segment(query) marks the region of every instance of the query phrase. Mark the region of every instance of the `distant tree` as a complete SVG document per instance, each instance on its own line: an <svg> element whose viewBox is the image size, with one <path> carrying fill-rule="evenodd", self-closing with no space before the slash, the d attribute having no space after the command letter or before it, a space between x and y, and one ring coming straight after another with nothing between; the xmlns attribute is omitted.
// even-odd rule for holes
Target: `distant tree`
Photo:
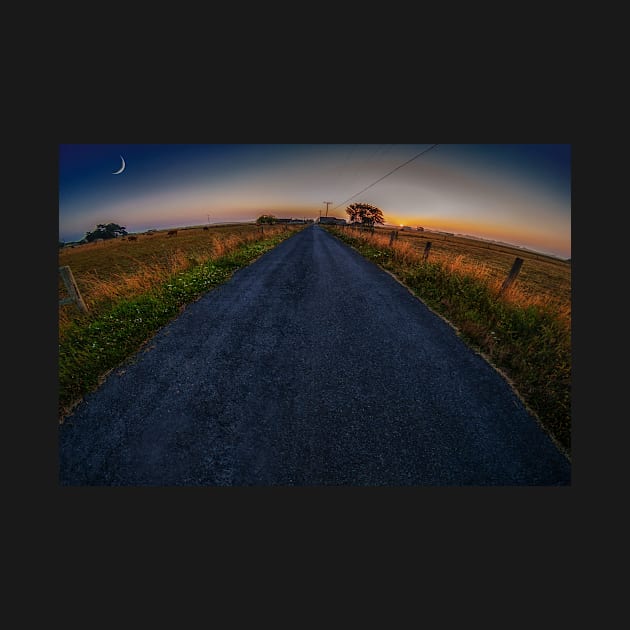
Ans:
<svg viewBox="0 0 630 630"><path fill-rule="evenodd" d="M262 224L266 223L268 224L272 224L276 222L276 218L274 215L268 214L262 214L256 221L257 223Z"/></svg>
<svg viewBox="0 0 630 630"><path fill-rule="evenodd" d="M381 224L385 223L382 211L377 207L368 203L358 202L349 205L346 209L346 213L349 215L351 222L359 222L372 227L375 223Z"/></svg>
<svg viewBox="0 0 630 630"><path fill-rule="evenodd" d="M61 249L65 246L65 242L61 241L59 241L59 249Z"/></svg>
<svg viewBox="0 0 630 630"><path fill-rule="evenodd" d="M109 239L127 235L126 227L123 227L115 223L110 223L108 224L98 224L96 230L86 233L85 238L86 241L91 242L97 239Z"/></svg>

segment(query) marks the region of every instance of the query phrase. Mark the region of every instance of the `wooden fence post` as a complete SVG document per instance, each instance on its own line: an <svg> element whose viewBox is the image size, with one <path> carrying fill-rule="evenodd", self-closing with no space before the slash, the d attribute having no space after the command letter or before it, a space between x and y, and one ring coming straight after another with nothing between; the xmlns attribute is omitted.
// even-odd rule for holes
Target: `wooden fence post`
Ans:
<svg viewBox="0 0 630 630"><path fill-rule="evenodd" d="M428 259L429 253L432 243L429 241L427 241L425 245L425 248L423 254L422 260L425 261Z"/></svg>
<svg viewBox="0 0 630 630"><path fill-rule="evenodd" d="M509 288L516 278L520 270L523 263L523 259L516 257L512 267L508 275L504 281L499 291L499 297Z"/></svg>
<svg viewBox="0 0 630 630"><path fill-rule="evenodd" d="M59 305L75 302L77 306L82 312L87 313L88 310L82 298L79 290L69 266L59 266L59 272L63 280L70 297L59 301Z"/></svg>
<svg viewBox="0 0 630 630"><path fill-rule="evenodd" d="M397 240L398 236L398 232L396 231L392 231L390 234L390 238L389 245L390 247L393 246L394 240Z"/></svg>

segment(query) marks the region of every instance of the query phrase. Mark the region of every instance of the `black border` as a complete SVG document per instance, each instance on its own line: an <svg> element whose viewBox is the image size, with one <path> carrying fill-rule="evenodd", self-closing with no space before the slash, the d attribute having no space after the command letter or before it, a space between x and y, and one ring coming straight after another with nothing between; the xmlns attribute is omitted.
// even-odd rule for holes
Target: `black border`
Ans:
<svg viewBox="0 0 630 630"><path fill-rule="evenodd" d="M573 169L572 245L574 309L573 316L573 482L569 488L61 488L57 484L56 348L57 344L57 152L59 143L134 142L271 142L275 143L386 142L405 143L447 142L570 142L575 133L562 101L541 103L531 98L515 109L501 97L474 108L456 92L433 107L419 106L415 94L387 95L359 107L348 105L351 95L326 104L323 89L316 85L311 93L297 91L294 99L266 102L264 94L243 92L231 98L213 88L218 103L169 100L168 107L150 109L156 103L149 97L126 109L127 123L109 116L117 107L114 97L96 112L87 112L82 119L74 119L76 109L70 109L55 127L53 142L38 147L32 170L41 185L24 187L32 196L38 228L32 239L37 250L37 289L30 297L29 311L38 315L28 323L36 351L29 352L26 385L21 397L28 407L34 398L34 417L43 422L45 439L29 431L30 441L35 441L36 476L42 476L59 535L71 536L78 555L82 544L104 545L111 536L131 553L134 538L126 544L123 523L144 524L147 537L170 532L166 548L175 535L191 539L217 535L217 528L250 535L263 547L267 533L285 549L288 542L299 542L301 548L320 545L323 539L337 544L370 533L364 551L391 545L393 551L405 540L423 562L415 570L426 569L426 562L457 561L452 552L459 551L464 561L484 549L487 562L501 564L506 552L532 571L531 558L548 554L562 580L572 563L581 519L588 518L587 498L600 490L604 479L597 475L592 421L597 402L589 398L590 385L599 378L588 359L594 344L588 341L591 324L587 321L589 284L595 272L584 246L589 208L595 207L592 191L589 199L584 178L575 186L577 167L587 151L572 143ZM170 132L164 132L164 120L172 121ZM503 123L507 117L516 122L514 126ZM97 115L97 132L90 122ZM310 107L301 102L308 96ZM545 573L544 564L535 569Z"/></svg>

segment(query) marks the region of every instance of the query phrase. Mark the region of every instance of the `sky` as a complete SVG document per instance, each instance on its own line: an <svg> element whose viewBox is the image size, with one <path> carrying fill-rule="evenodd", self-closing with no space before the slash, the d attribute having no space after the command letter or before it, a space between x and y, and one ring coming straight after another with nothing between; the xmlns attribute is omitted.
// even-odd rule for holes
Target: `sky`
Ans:
<svg viewBox="0 0 630 630"><path fill-rule="evenodd" d="M416 226L499 241L564 258L571 258L571 144L60 144L59 149L59 240L66 242L79 240L102 223L118 223L130 232L239 221L253 221L263 213L284 217L317 219L321 215L349 218L344 209L353 202L366 202L381 208L386 224Z"/></svg>

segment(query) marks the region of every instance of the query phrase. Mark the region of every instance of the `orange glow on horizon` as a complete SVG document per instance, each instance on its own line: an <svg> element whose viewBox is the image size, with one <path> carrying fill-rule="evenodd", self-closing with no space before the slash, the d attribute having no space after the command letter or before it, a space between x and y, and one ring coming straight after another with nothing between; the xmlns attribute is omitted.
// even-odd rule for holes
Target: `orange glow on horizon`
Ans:
<svg viewBox="0 0 630 630"><path fill-rule="evenodd" d="M428 230L451 232L455 234L467 235L483 239L499 241L520 246L537 251L562 251L566 257L571 257L570 246L565 235L558 235L551 231L546 233L540 230L540 226L531 227L499 225L495 223L480 221L473 221L465 219L435 219L429 218L425 219L405 217L405 222L401 224L401 217L396 215L386 218L386 223L404 225L414 227L422 227Z"/></svg>

